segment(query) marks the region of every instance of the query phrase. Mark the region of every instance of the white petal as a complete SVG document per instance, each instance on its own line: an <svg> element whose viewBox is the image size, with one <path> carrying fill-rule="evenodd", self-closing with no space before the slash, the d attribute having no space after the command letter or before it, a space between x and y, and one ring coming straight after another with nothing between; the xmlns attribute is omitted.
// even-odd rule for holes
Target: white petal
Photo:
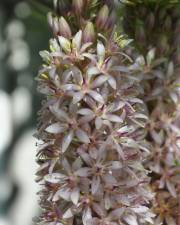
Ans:
<svg viewBox="0 0 180 225"><path fill-rule="evenodd" d="M73 189L71 195L71 199L74 204L77 205L78 201L79 201L80 191L78 187L77 187Z"/></svg>
<svg viewBox="0 0 180 225"><path fill-rule="evenodd" d="M114 71L116 71L128 73L129 71L130 70L126 67L122 66L114 66L114 68L113 66L111 70Z"/></svg>
<svg viewBox="0 0 180 225"><path fill-rule="evenodd" d="M128 215L124 217L124 220L130 225L138 225L136 217L132 215Z"/></svg>
<svg viewBox="0 0 180 225"><path fill-rule="evenodd" d="M68 209L63 215L64 220L65 219L68 219L74 216L73 215L73 214L71 209Z"/></svg>
<svg viewBox="0 0 180 225"><path fill-rule="evenodd" d="M98 76L94 81L92 84L92 88L96 88L100 86L105 82L108 80L108 76L102 75L100 76Z"/></svg>
<svg viewBox="0 0 180 225"><path fill-rule="evenodd" d="M80 129L79 129L77 130L76 131L76 135L79 140L84 143L90 143L90 140L86 132Z"/></svg>
<svg viewBox="0 0 180 225"><path fill-rule="evenodd" d="M73 94L73 104L75 104L79 102L84 96L85 95L81 92L77 92Z"/></svg>
<svg viewBox="0 0 180 225"><path fill-rule="evenodd" d="M110 76L108 80L108 82L113 89L116 89L117 86L116 81L114 77Z"/></svg>
<svg viewBox="0 0 180 225"><path fill-rule="evenodd" d="M62 179L66 178L66 176L60 173L51 173L53 174L49 174L44 177L44 180L48 182L52 183L56 184L54 183L59 183Z"/></svg>
<svg viewBox="0 0 180 225"><path fill-rule="evenodd" d="M98 176L93 176L91 190L93 195L94 194L97 192L97 191L99 187L100 183L100 177Z"/></svg>
<svg viewBox="0 0 180 225"><path fill-rule="evenodd" d="M87 73L89 76L94 75L96 75L100 73L99 69L96 67L90 67L89 69L88 67Z"/></svg>
<svg viewBox="0 0 180 225"><path fill-rule="evenodd" d="M62 152L64 153L66 151L70 144L72 140L74 135L73 131L71 131L66 135L65 136L62 143Z"/></svg>
<svg viewBox="0 0 180 225"><path fill-rule="evenodd" d="M84 209L82 217L83 225L88 225L88 220L90 220L92 218L91 209L88 207Z"/></svg>
<svg viewBox="0 0 180 225"><path fill-rule="evenodd" d="M61 189L57 191L56 195L58 195L63 199L67 201L71 200L70 199L71 191L70 189Z"/></svg>
<svg viewBox="0 0 180 225"><path fill-rule="evenodd" d="M62 163L63 168L64 168L67 173L71 173L71 167L67 159L65 158L63 158Z"/></svg>
<svg viewBox="0 0 180 225"><path fill-rule="evenodd" d="M96 129L100 129L102 125L103 122L101 118L97 117L95 120L95 123Z"/></svg>
<svg viewBox="0 0 180 225"><path fill-rule="evenodd" d="M90 115L95 113L91 110L87 108L83 108L81 109L80 109L77 113L81 115Z"/></svg>
<svg viewBox="0 0 180 225"><path fill-rule="evenodd" d="M104 103L104 99L103 98L100 94L95 91L90 90L89 92L88 92L91 97L97 101L101 103Z"/></svg>
<svg viewBox="0 0 180 225"><path fill-rule="evenodd" d="M66 127L61 125L58 121L58 123L55 123L49 126L44 130L49 133L56 134L64 132L66 129Z"/></svg>
<svg viewBox="0 0 180 225"><path fill-rule="evenodd" d="M101 63L104 61L105 55L105 48L103 44L101 43L103 42L98 42L97 47L97 53L100 64Z"/></svg>
<svg viewBox="0 0 180 225"><path fill-rule="evenodd" d="M66 53L70 53L71 51L71 45L70 41L62 36L60 36L58 37L59 41L59 42L62 48Z"/></svg>
<svg viewBox="0 0 180 225"><path fill-rule="evenodd" d="M81 45L82 35L82 31L80 30L81 31L77 32L72 41L72 47L78 50L79 52Z"/></svg>

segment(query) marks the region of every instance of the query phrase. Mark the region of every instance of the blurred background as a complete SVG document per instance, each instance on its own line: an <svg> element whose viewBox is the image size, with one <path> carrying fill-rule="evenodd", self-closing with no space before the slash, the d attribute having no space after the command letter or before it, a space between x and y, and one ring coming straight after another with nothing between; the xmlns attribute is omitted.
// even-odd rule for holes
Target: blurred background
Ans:
<svg viewBox="0 0 180 225"><path fill-rule="evenodd" d="M49 10L48 5L45 0L41 1L34 0L30 1L8 0L0 0L0 225L33 225L32 217L38 215L37 196L38 186L34 181L35 177L34 175L36 168L35 158L36 150L36 140L32 136L35 131L37 112L41 104L41 97L36 90L36 83L34 79L36 75L41 62L38 52L48 47L48 40L51 34L46 22L46 14Z"/></svg>

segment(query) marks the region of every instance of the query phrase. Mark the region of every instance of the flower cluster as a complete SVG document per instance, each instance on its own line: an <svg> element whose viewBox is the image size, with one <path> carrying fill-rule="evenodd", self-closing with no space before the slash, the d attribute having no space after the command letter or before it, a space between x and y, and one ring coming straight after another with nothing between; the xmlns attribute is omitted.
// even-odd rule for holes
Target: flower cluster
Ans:
<svg viewBox="0 0 180 225"><path fill-rule="evenodd" d="M153 214L149 211L148 204L153 196L148 186L149 182L148 171L142 166L149 154L149 145L145 140L148 115L146 106L140 98L141 92L140 82L142 78L139 74L137 65L135 69L126 55L114 40L114 32L107 27L112 18L107 16L115 13L109 12L108 1L102 6L96 18L92 17L92 21L82 13L83 3L100 6L104 1L84 1L75 0L72 4L79 16L80 23L79 28L74 34L73 25L62 17L58 20L59 28L55 30L55 38L50 40L50 51L44 51L40 53L45 63L40 70L37 78L39 85L37 89L46 96L41 112L37 135L40 141L37 155L40 166L37 172L37 180L43 187L39 193L40 202L43 212L36 222L41 225L82 225L134 225L152 223ZM56 24L57 18L51 16L51 25ZM98 35L98 29L107 31Z"/></svg>

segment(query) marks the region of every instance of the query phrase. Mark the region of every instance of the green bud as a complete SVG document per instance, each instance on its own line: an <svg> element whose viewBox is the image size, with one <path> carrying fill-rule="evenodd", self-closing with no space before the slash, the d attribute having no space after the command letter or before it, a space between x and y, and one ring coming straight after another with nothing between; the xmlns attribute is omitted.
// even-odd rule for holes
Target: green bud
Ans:
<svg viewBox="0 0 180 225"><path fill-rule="evenodd" d="M94 26L92 22L88 22L85 27L84 31L83 32L83 40L85 43L88 42L94 42L95 38L95 35Z"/></svg>
<svg viewBox="0 0 180 225"><path fill-rule="evenodd" d="M53 32L56 36L59 32L59 22L57 17L56 16L53 20Z"/></svg>
<svg viewBox="0 0 180 225"><path fill-rule="evenodd" d="M97 27L103 29L107 21L109 14L109 10L107 5L104 5L100 10L96 20L96 23Z"/></svg>
<svg viewBox="0 0 180 225"><path fill-rule="evenodd" d="M77 14L81 14L83 10L84 5L84 1L82 0L73 0L73 6Z"/></svg>
<svg viewBox="0 0 180 225"><path fill-rule="evenodd" d="M65 19L63 18L65 17L61 17L59 20L59 34L64 37L69 38L72 36L71 30L69 25Z"/></svg>
<svg viewBox="0 0 180 225"><path fill-rule="evenodd" d="M53 17L51 12L50 11L47 15L47 19L48 23L51 28L53 27Z"/></svg>

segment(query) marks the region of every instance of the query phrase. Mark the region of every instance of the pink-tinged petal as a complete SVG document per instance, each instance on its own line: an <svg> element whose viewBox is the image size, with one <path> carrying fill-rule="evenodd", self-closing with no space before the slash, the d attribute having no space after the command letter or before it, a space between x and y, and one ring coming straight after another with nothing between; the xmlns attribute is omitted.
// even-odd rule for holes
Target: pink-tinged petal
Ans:
<svg viewBox="0 0 180 225"><path fill-rule="evenodd" d="M71 51L71 45L70 41L62 36L60 36L58 37L59 41L59 42L62 48L66 53L70 53Z"/></svg>
<svg viewBox="0 0 180 225"><path fill-rule="evenodd" d="M84 95L82 92L77 92L73 94L73 104L75 104L79 102L79 101L83 99Z"/></svg>
<svg viewBox="0 0 180 225"><path fill-rule="evenodd" d="M134 113L133 116L135 118L143 119L148 120L148 116L144 115L146 114L138 113Z"/></svg>
<svg viewBox="0 0 180 225"><path fill-rule="evenodd" d="M86 123L86 124L93 120L95 116L96 115L91 114L90 115L84 116L79 119L79 124L81 124L81 125Z"/></svg>
<svg viewBox="0 0 180 225"><path fill-rule="evenodd" d="M66 178L66 176L60 173L51 173L53 174L49 174L44 177L44 180L50 183L52 183L56 184L60 183L61 180Z"/></svg>
<svg viewBox="0 0 180 225"><path fill-rule="evenodd" d="M81 46L82 36L82 32L80 29L80 31L76 33L76 34L72 40L72 48L77 49L79 51Z"/></svg>
<svg viewBox="0 0 180 225"><path fill-rule="evenodd" d="M72 191L71 196L71 200L76 206L78 203L80 195L80 191L78 187L75 187Z"/></svg>
<svg viewBox="0 0 180 225"><path fill-rule="evenodd" d="M94 80L92 84L92 88L96 88L99 87L108 80L108 76L104 75L100 75L102 76L99 76Z"/></svg>
<svg viewBox="0 0 180 225"><path fill-rule="evenodd" d="M83 211L82 219L83 223L83 225L88 225L88 220L92 219L92 213L90 207L86 207Z"/></svg>
<svg viewBox="0 0 180 225"><path fill-rule="evenodd" d="M61 86L62 90L67 91L76 91L80 90L80 87L78 85L72 84L66 84Z"/></svg>
<svg viewBox="0 0 180 225"><path fill-rule="evenodd" d="M72 131L71 131L66 135L65 136L62 143L62 152L64 153L66 151L70 144L74 136L74 132Z"/></svg>
<svg viewBox="0 0 180 225"><path fill-rule="evenodd" d="M90 115L95 113L91 110L87 108L83 108L81 109L80 109L77 113L81 115Z"/></svg>
<svg viewBox="0 0 180 225"><path fill-rule="evenodd" d="M88 67L87 73L89 76L93 75L97 75L101 72L100 71L97 67L90 67L89 69Z"/></svg>
<svg viewBox="0 0 180 225"><path fill-rule="evenodd" d="M107 114L105 118L110 121L113 122L119 123L123 123L123 122L122 118L116 115L112 114Z"/></svg>
<svg viewBox="0 0 180 225"><path fill-rule="evenodd" d="M173 197L176 198L177 196L177 194L174 184L167 180L166 181L167 188Z"/></svg>
<svg viewBox="0 0 180 225"><path fill-rule="evenodd" d="M81 55L87 58L93 62L95 63L96 61L96 59L94 55L90 53L84 53Z"/></svg>
<svg viewBox="0 0 180 225"><path fill-rule="evenodd" d="M103 123L102 119L99 117L98 116L95 120L95 123L96 129L100 129Z"/></svg>
<svg viewBox="0 0 180 225"><path fill-rule="evenodd" d="M98 102L103 103L104 103L104 99L103 98L98 92L90 90L88 93L92 98Z"/></svg>
<svg viewBox="0 0 180 225"><path fill-rule="evenodd" d="M82 168L81 168L76 171L75 172L76 175L82 177L88 177L91 173L90 172L90 168L86 167Z"/></svg>
<svg viewBox="0 0 180 225"><path fill-rule="evenodd" d="M49 126L44 130L49 133L56 134L64 132L66 130L66 126L63 126L61 123L57 122L59 123L55 123Z"/></svg>
<svg viewBox="0 0 180 225"><path fill-rule="evenodd" d="M119 208L114 210L110 212L109 217L113 219L114 220L120 219L123 214L125 210L125 208L121 207L123 208Z"/></svg>
<svg viewBox="0 0 180 225"><path fill-rule="evenodd" d="M73 217L73 213L70 207L66 212L65 210L65 213L63 215L63 219L69 219Z"/></svg>
<svg viewBox="0 0 180 225"><path fill-rule="evenodd" d="M138 225L136 217L132 215L128 215L124 216L125 223L126 222L130 225Z"/></svg>
<svg viewBox="0 0 180 225"><path fill-rule="evenodd" d="M77 129L79 130L75 130L77 131L75 132L77 137L81 142L86 143L90 143L90 140L86 132L80 129Z"/></svg>
<svg viewBox="0 0 180 225"><path fill-rule="evenodd" d="M75 171L81 168L83 163L80 157L76 158L76 159L72 164L72 170Z"/></svg>
<svg viewBox="0 0 180 225"><path fill-rule="evenodd" d="M125 158L124 153L121 147L117 142L118 141L114 140L115 146L116 149L119 154L124 161Z"/></svg>
<svg viewBox="0 0 180 225"><path fill-rule="evenodd" d="M49 106L50 110L56 117L58 119L62 121L68 121L69 119L68 114L62 110L58 108L55 106Z"/></svg>
<svg viewBox="0 0 180 225"><path fill-rule="evenodd" d="M94 176L92 180L91 189L91 191L93 195L96 193L99 188L100 184L100 177L98 176Z"/></svg>
<svg viewBox="0 0 180 225"><path fill-rule="evenodd" d="M108 80L109 85L115 90L116 90L117 86L117 85L116 81L114 77L110 76Z"/></svg>

